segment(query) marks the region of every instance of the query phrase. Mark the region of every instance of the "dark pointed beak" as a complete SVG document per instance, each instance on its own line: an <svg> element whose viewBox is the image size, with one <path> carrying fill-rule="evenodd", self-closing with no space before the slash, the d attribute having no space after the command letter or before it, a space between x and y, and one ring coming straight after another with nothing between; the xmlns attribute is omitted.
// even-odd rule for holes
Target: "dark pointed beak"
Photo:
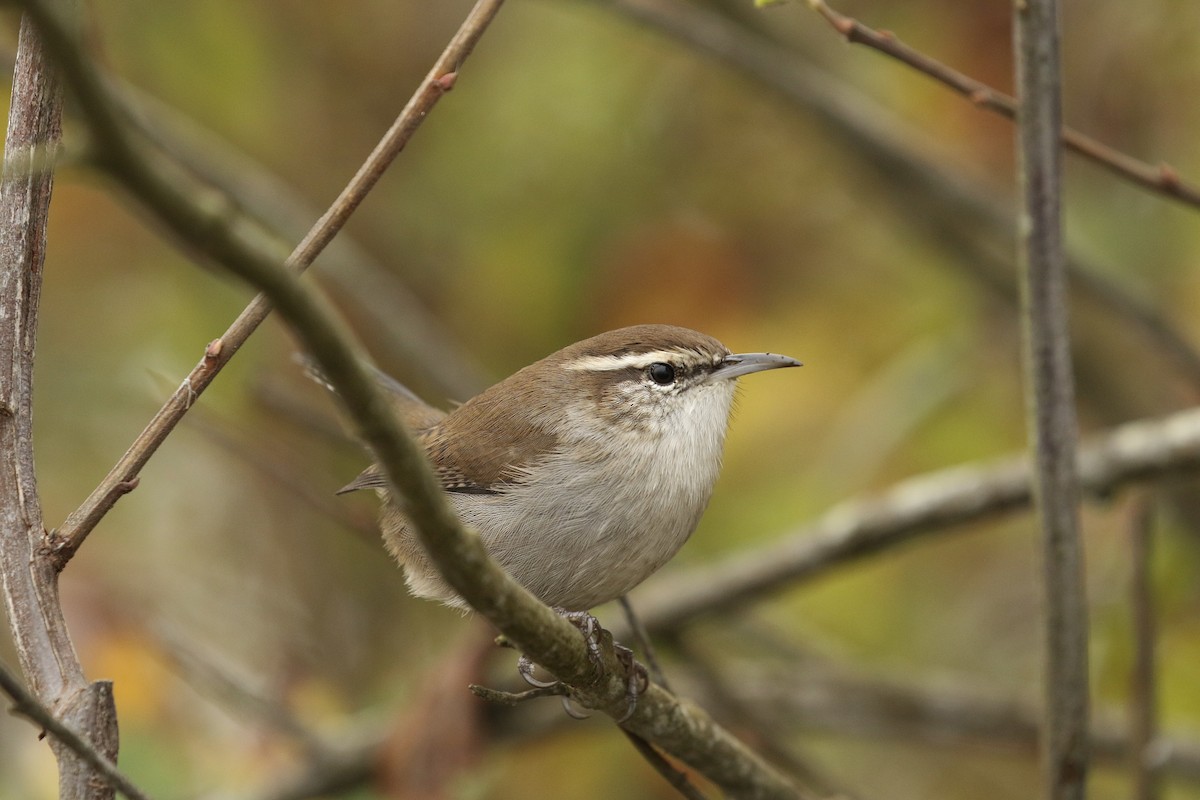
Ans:
<svg viewBox="0 0 1200 800"><path fill-rule="evenodd" d="M783 355L768 353L729 354L712 374L713 378L722 379L732 379L756 372L780 368L802 366L801 362L793 358Z"/></svg>

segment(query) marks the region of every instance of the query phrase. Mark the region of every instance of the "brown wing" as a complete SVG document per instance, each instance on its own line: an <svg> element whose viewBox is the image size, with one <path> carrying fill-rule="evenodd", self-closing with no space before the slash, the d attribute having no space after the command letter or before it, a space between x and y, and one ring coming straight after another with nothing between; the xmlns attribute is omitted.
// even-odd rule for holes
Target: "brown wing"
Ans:
<svg viewBox="0 0 1200 800"><path fill-rule="evenodd" d="M445 491L467 493L493 493L522 480L528 467L556 451L559 439L547 430L545 416L537 409L554 408L560 393L558 386L522 378L525 369L446 414L431 408L405 392L397 397L406 425L415 431ZM367 488L383 488L387 484L374 464L340 491L346 492Z"/></svg>
<svg viewBox="0 0 1200 800"><path fill-rule="evenodd" d="M497 491L522 480L527 468L557 450L558 438L541 426L524 399L499 401L490 390L454 410L420 439L446 491L483 493Z"/></svg>
<svg viewBox="0 0 1200 800"><path fill-rule="evenodd" d="M478 494L493 494L522 477L524 467L547 453L556 441L552 436L530 433L522 439L522 446L518 448L515 442L505 444L498 442L491 448L480 448L456 440L438 425L417 438L424 447L443 490L448 492ZM361 472L355 479L337 491L338 495L364 489L384 489L388 484L377 464L372 464Z"/></svg>

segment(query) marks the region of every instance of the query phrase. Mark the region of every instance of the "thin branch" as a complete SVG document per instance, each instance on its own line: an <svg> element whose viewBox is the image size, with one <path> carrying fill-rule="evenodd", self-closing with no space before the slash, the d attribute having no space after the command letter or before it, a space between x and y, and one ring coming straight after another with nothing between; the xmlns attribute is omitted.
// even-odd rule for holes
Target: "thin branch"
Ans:
<svg viewBox="0 0 1200 800"><path fill-rule="evenodd" d="M1157 629L1151 572L1153 528L1155 507L1151 498L1143 497L1136 503L1130 533L1130 598L1134 661L1130 682L1130 701L1129 738L1130 762L1134 778L1133 800L1157 800L1160 794L1161 749L1157 740L1158 732L1157 676L1156 655Z"/></svg>
<svg viewBox="0 0 1200 800"><path fill-rule="evenodd" d="M519 692L512 692L495 689L477 684L470 684L467 688L480 699L496 704L513 707L529 701L552 696L565 696L568 692L567 688L561 683L553 683L546 686L536 687Z"/></svg>
<svg viewBox="0 0 1200 800"><path fill-rule="evenodd" d="M655 649L648 633L627 596L622 596L618 601L624 613L627 624L633 635L633 640L637 645L645 661L652 680L662 686L669 691L673 691L664 671L658 659Z"/></svg>
<svg viewBox="0 0 1200 800"><path fill-rule="evenodd" d="M294 742L302 752L299 761L303 766L299 772L290 775L254 800L332 796L368 783L376 777L380 750L386 743L389 735L376 723L361 723L332 737L323 737L309 728L284 705L264 696L247 682L162 626L150 623L145 630L154 638L164 659L195 690L207 696L225 711L264 727Z"/></svg>
<svg viewBox="0 0 1200 800"><path fill-rule="evenodd" d="M706 800L705 795L693 784L685 773L677 769L668 761L649 743L644 739L628 730L622 732L647 763L675 789L680 795L688 800Z"/></svg>
<svg viewBox="0 0 1200 800"><path fill-rule="evenodd" d="M28 691L4 663L0 661L0 689L13 700L11 711L24 717L42 728L88 764L111 786L131 800L149 800L149 796L144 793L126 776L116 766L111 760L101 753L89 742L57 718Z"/></svg>
<svg viewBox="0 0 1200 800"><path fill-rule="evenodd" d="M249 720L293 741L302 748L308 761L323 761L326 747L317 735L311 730L285 705L265 696L228 668L218 663L201 649L188 642L186 638L164 625L150 623L145 629L156 645L160 656L173 671L195 690L210 697L221 707L236 715Z"/></svg>
<svg viewBox="0 0 1200 800"><path fill-rule="evenodd" d="M706 704L712 704L721 713L740 727L749 729L756 748L820 796L842 800L851 800L852 796L842 787L834 788L831 782L806 760L785 743L786 728L759 704L746 701L738 691L742 682L748 679L745 674L736 673L736 678L727 679L723 671L698 647L685 636L674 636L672 643L679 651L688 671L698 679L703 689ZM778 682L779 685L796 687L808 683L800 675L792 675Z"/></svg>
<svg viewBox="0 0 1200 800"><path fill-rule="evenodd" d="M907 214L910 224L928 232L930 239L963 254L950 262L970 274L972 278L1015 299L1011 247L1016 224L1010 203L999 201L1006 193L979 188L978 181L967 181L947 167L937 145L853 87L804 61L801 55L693 3L670 0L604 0L599 4L711 57L779 95L785 102L807 113L831 132L833 139L853 149L859 159L906 199L896 207ZM1074 290L1145 338L1147 356L1167 358L1193 388L1200 388L1200 351L1150 304L1140 300L1107 278L1103 269L1076 254L1068 261ZM980 233L991 245L980 242Z"/></svg>
<svg viewBox="0 0 1200 800"><path fill-rule="evenodd" d="M809 5L828 21L835 30L853 44L864 44L930 77L969 99L973 104L1010 120L1017 119L1017 102L1014 98L962 73L904 44L889 32L877 31L833 10L822 0L808 0ZM1168 164L1154 166L1101 143L1077 130L1059 124L1059 137L1066 148L1138 186L1195 207L1200 207L1200 188L1184 179Z"/></svg>
<svg viewBox="0 0 1200 800"><path fill-rule="evenodd" d="M1079 511L1079 488L1075 455L1077 434L1061 218L1061 75L1059 45L1059 13L1057 0L1022 0L1014 5L1014 45L1020 113L1017 120L1018 170L1021 204L1019 253L1021 257L1022 333L1025 400L1029 447L1034 460L1033 494L1041 531L1045 702L1041 746L1045 798L1049 800L1081 800L1086 794L1088 767L1088 622Z"/></svg>
<svg viewBox="0 0 1200 800"><path fill-rule="evenodd" d="M340 736L336 747L328 743L320 759L306 759L297 770L286 775L266 789L231 796L246 800L308 800L312 798L327 798L347 794L373 782L377 776L381 755L388 742L388 734L373 732L366 736L359 735L356 742L347 745ZM216 794L208 796L212 800L225 800L231 795Z"/></svg>
<svg viewBox="0 0 1200 800"><path fill-rule="evenodd" d="M275 489L290 496L317 514L338 525L348 529L358 538L369 546L377 549L380 544L378 526L374 519L355 512L345 504L331 502L334 496L327 489L320 491L295 467L302 462L295 459L296 454L286 452L280 442L257 436L246 426L240 426L218 414L193 411L188 420L191 426L202 432L207 440L260 474L263 480Z"/></svg>
<svg viewBox="0 0 1200 800"><path fill-rule="evenodd" d="M103 85L55 15L35 0L22 0L56 55L87 121L105 171L172 232L212 260L269 296L276 310L324 372L388 480L391 492L402 500L424 548L452 588L535 661L571 687L572 700L617 719L625 716L627 677L605 632L600 646L604 670L598 670L576 628L517 584L489 557L478 534L461 526L422 452L392 413L391 404L328 302L266 252L227 227L212 224L211 213L179 190L170 177L134 149ZM793 798L801 796L795 786L697 708L651 684L623 726L704 773L730 795L758 798ZM478 37L501 6L501 0L479 0L461 34Z"/></svg>
<svg viewBox="0 0 1200 800"><path fill-rule="evenodd" d="M365 327L378 333L373 342L377 353L411 369L403 378L417 392L459 400L475 395L483 385L482 370L396 274L342 231L321 255L326 266L317 273L322 283L353 304ZM148 142L207 185L215 187L289 241L303 235L321 211L308 204L292 184L179 110L109 75L114 97Z"/></svg>
<svg viewBox="0 0 1200 800"><path fill-rule="evenodd" d="M791 653L780 667L764 668L761 658L719 672L701 656L693 657L691 643L681 640L687 672L699 671L698 700L717 709L733 703L755 731L770 730L783 737L802 732L905 742L953 752L968 750L1036 755L1040 712L1035 704L1009 698L987 687L943 681L927 684L860 674L852 665ZM264 794L246 795L240 800L301 800L353 789L369 781L381 742L377 733L353 736L359 743L348 747L328 768L309 763ZM1200 785L1200 740L1159 734L1152 753L1160 778ZM1119 769L1136 756L1136 747L1118 713L1098 713L1092 723L1091 746L1097 761ZM563 714L541 717L533 707L526 708L531 716L489 715L489 737L516 745L570 724ZM811 767L765 739L755 746L827 797L847 797L845 790L833 790ZM783 654L788 644L772 641L765 646ZM541 722L516 723L540 716ZM722 679L720 675L736 675L738 680ZM720 685L709 682L715 673Z"/></svg>
<svg viewBox="0 0 1200 800"><path fill-rule="evenodd" d="M943 682L928 685L862 676L843 663L806 668L793 664L763 670L760 664L740 664L736 670L741 680L727 684L736 699L785 733L816 732L862 738L888 739L942 748L1008 750L1033 756L1037 754L1040 711L1034 704L1001 696L984 688ZM1200 783L1200 740L1163 736L1159 741L1158 768L1163 776L1191 784ZM1126 766L1136 750L1117 716L1098 715L1092 726L1090 741L1096 760L1118 768Z"/></svg>
<svg viewBox="0 0 1200 800"><path fill-rule="evenodd" d="M758 550L737 554L709 565L657 577L636 592L643 621L650 631L671 631L703 615L733 610L777 591L826 574L834 569L921 538L962 529L966 523L989 519L1029 507L1031 472L1023 458L1013 457L985 464L961 466L910 478L881 493L848 500L811 523ZM1078 455L1081 488L1104 498L1121 487L1200 471L1200 408L1122 425L1082 445Z"/></svg>
<svg viewBox="0 0 1200 800"><path fill-rule="evenodd" d="M63 568L89 534L125 492L116 490L133 480L201 394L272 310L270 302L261 294L250 303L220 338L211 343L199 362L89 497L50 536L50 545L58 570ZM453 87L459 71L487 25L466 24L451 40L411 99L350 182L286 260L288 268L299 273L307 269L349 219L442 96ZM226 241L243 239L242 244L261 252L261 257L276 260L267 243L244 241L251 235L236 228L223 209L207 213L203 224L223 229ZM139 157L132 142L123 140L124 153L107 149L98 156L111 162L100 166L111 170L122 162ZM100 124L110 127L122 124L111 106L102 115L109 118ZM115 141L110 131L96 136L111 145ZM90 117L94 125L102 118L92 107ZM104 91L95 75L90 76L98 92Z"/></svg>

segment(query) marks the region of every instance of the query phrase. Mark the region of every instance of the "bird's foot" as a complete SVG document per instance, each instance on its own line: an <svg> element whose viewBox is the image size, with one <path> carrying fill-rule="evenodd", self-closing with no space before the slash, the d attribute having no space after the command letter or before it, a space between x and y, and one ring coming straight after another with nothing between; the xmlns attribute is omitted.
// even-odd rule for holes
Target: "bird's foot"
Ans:
<svg viewBox="0 0 1200 800"><path fill-rule="evenodd" d="M603 670L603 661L600 644L600 635L603 630L597 618L588 611L569 611L557 607L553 609L565 619L573 624L582 634L588 649L589 660L598 671Z"/></svg>
<svg viewBox="0 0 1200 800"><path fill-rule="evenodd" d="M628 707L616 723L623 723L632 717L640 697L649 687L650 680L646 667L637 661L631 649L615 642L613 646L616 657L625 668L627 675L626 700ZM602 629L597 619L587 611L568 611L556 607L557 612L579 629L587 644L589 659L600 674L604 668L600 641ZM554 687L559 681L544 681L534 676L535 663L523 654L517 664L518 673L527 684L540 689ZM577 709L571 704L569 696L564 694L561 699L565 712L575 719L588 718L588 714Z"/></svg>

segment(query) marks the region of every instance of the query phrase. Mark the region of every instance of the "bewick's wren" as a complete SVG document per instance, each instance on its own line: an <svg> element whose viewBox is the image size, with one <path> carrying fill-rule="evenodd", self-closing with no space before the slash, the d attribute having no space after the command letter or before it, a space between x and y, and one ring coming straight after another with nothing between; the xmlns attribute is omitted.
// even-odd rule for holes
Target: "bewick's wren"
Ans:
<svg viewBox="0 0 1200 800"><path fill-rule="evenodd" d="M801 365L796 359L768 353L733 354L716 339L688 329L663 325L641 325L612 331L575 343L521 370L446 414L428 405L397 384L393 387L403 421L419 439L461 520L479 532L491 556L515 579L546 604L569 611L583 611L626 594L669 560L692 534L708 502L719 470L737 377L759 371ZM378 469L372 465L340 492L375 487L382 496L381 526L387 546L404 567L412 593L466 608L429 561L401 508L391 500Z"/></svg>

